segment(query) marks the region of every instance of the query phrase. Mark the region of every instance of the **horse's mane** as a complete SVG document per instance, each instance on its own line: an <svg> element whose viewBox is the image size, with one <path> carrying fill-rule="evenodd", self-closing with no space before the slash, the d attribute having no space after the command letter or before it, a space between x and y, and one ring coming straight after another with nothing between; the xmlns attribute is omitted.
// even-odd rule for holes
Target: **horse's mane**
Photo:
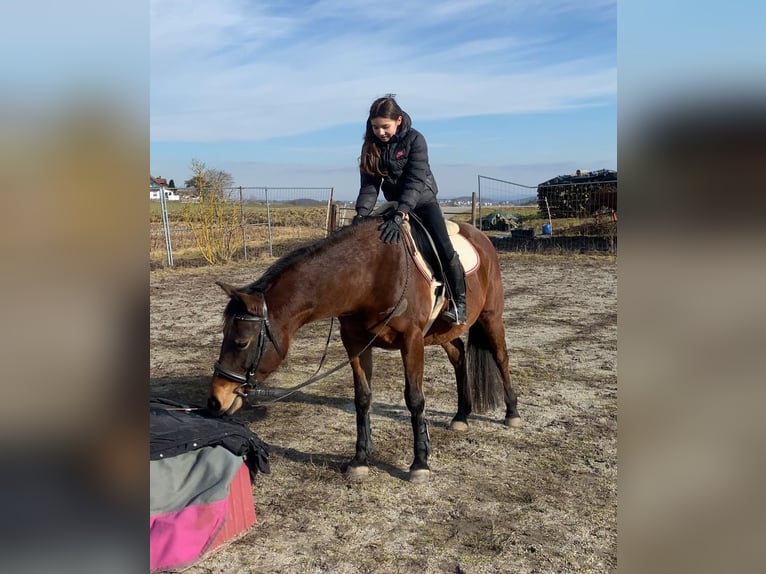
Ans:
<svg viewBox="0 0 766 574"><path fill-rule="evenodd" d="M281 275L285 270L294 264L307 258L315 256L330 247L344 241L351 235L356 234L359 230L359 226L346 226L332 233L326 237L301 247L297 248L283 256L268 268L264 274L253 283L247 286L244 290L249 293L265 290L277 276Z"/></svg>
<svg viewBox="0 0 766 574"><path fill-rule="evenodd" d="M239 290L249 294L265 291L276 278L296 263L317 255L323 252L330 247L345 241L350 237L358 233L366 225L364 224L346 226L337 230L326 237L295 249L283 256L270 266L260 278ZM223 312L225 329L232 321L234 316L245 311L241 302L236 299L230 299Z"/></svg>
<svg viewBox="0 0 766 574"><path fill-rule="evenodd" d="M263 293L270 286L273 281L294 264L308 258L313 257L359 233L366 225L375 223L373 218L358 225L348 225L333 232L328 236L293 250L281 257L270 266L261 277L250 284L238 289L244 293ZM241 302L236 299L230 299L223 311L224 328L229 327L235 315L245 312ZM349 245L358 245L354 241L350 241Z"/></svg>

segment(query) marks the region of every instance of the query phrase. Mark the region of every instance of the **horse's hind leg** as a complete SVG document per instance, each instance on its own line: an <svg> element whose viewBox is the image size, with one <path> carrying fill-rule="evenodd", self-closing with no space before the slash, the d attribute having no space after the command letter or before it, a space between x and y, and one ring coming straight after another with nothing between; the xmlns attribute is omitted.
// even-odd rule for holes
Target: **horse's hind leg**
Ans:
<svg viewBox="0 0 766 574"><path fill-rule="evenodd" d="M505 341L505 333L502 321L502 315L493 317L492 314L486 313L480 316L479 320L486 333L492 355L500 373L503 381L504 398L506 405L505 425L514 428L521 427L521 419L517 409L517 396L511 384L509 369L509 356Z"/></svg>
<svg viewBox="0 0 766 574"><path fill-rule="evenodd" d="M455 372L457 387L457 399L458 405L457 412L450 424L450 429L458 431L464 431L468 429L467 419L470 414L472 409L467 380L465 347L462 339L458 338L442 345L452 365Z"/></svg>

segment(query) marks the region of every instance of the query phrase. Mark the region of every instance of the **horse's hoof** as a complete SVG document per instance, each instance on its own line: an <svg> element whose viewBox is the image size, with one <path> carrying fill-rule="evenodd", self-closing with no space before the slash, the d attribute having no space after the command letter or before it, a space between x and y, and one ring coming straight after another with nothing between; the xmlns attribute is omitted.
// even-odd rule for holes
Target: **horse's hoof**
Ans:
<svg viewBox="0 0 766 574"><path fill-rule="evenodd" d="M522 425L522 421L520 417L514 417L512 418L506 418L504 422L505 425L510 428L520 428Z"/></svg>
<svg viewBox="0 0 766 574"><path fill-rule="evenodd" d="M454 431L463 432L467 431L469 427L467 423L460 421L453 420L450 424L450 429Z"/></svg>
<svg viewBox="0 0 766 574"><path fill-rule="evenodd" d="M416 470L411 470L409 474L409 482L416 484L421 484L429 482L430 473L430 469L418 469Z"/></svg>
<svg viewBox="0 0 766 574"><path fill-rule="evenodd" d="M346 479L351 482L360 482L366 479L369 473L369 466L350 466L346 472Z"/></svg>

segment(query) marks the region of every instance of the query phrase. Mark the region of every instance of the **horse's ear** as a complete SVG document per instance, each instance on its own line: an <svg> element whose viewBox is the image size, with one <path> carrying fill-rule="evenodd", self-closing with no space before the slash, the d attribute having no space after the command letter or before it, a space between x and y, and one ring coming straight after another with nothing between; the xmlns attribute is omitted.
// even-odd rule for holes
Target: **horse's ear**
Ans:
<svg viewBox="0 0 766 574"><path fill-rule="evenodd" d="M223 289L230 298L234 298L236 297L237 289L232 286L222 282L218 281L214 282Z"/></svg>
<svg viewBox="0 0 766 574"><path fill-rule="evenodd" d="M257 292L251 294L238 292L237 297L245 307L247 312L255 316L263 316L264 300L262 294Z"/></svg>
<svg viewBox="0 0 766 574"><path fill-rule="evenodd" d="M238 300L245 308L248 312L256 316L260 316L262 312L264 304L263 295L257 292L252 294L245 293L232 286L217 280L215 283L223 289L230 298Z"/></svg>

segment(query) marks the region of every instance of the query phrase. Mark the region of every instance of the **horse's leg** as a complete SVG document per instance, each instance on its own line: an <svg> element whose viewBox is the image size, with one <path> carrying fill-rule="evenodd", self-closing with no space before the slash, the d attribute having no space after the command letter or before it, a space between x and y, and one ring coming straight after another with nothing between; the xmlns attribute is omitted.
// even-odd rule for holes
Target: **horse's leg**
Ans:
<svg viewBox="0 0 766 574"><path fill-rule="evenodd" d="M521 427L521 419L517 409L517 396L511 384L509 368L509 356L505 341L505 333L502 318L502 314L482 313L479 319L487 335L492 355L502 377L506 407L504 425L514 428Z"/></svg>
<svg viewBox="0 0 766 574"><path fill-rule="evenodd" d="M405 379L405 402L411 414L411 421L414 438L414 460L410 467L409 481L417 483L427 481L430 474L430 469L427 461L430 450L430 439L426 420L424 415L425 401L422 387L424 366L424 348L422 332L418 330L414 330L404 335L404 342L401 352L404 365Z"/></svg>
<svg viewBox="0 0 766 574"><path fill-rule="evenodd" d="M458 338L442 345L454 369L456 378L457 388L457 397L458 405L457 412L450 424L450 429L458 431L464 431L468 429L467 419L472 410L470 397L468 393L466 365L465 360L465 347L462 339Z"/></svg>
<svg viewBox="0 0 766 574"><path fill-rule="evenodd" d="M362 480L368 476L368 460L372 451L372 442L369 412L372 398L371 381L373 367L372 356L372 348L367 348L357 357L351 361L354 383L354 397L356 413L356 429L357 435L355 451L355 455L348 465L346 472L348 479L357 481Z"/></svg>

